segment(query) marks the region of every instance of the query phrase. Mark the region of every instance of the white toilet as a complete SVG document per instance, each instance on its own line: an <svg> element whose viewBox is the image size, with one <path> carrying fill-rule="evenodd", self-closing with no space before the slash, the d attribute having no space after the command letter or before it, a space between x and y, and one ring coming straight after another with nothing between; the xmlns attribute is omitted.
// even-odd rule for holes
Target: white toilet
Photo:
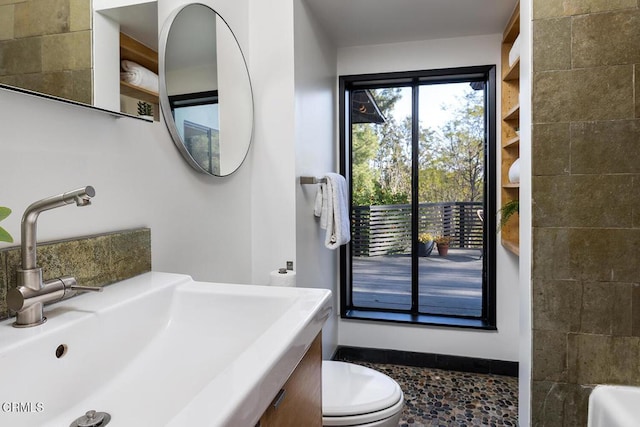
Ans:
<svg viewBox="0 0 640 427"><path fill-rule="evenodd" d="M322 394L323 426L392 427L397 427L404 403L404 395L397 382L388 376L373 369L350 363L335 361L322 361Z"/></svg>

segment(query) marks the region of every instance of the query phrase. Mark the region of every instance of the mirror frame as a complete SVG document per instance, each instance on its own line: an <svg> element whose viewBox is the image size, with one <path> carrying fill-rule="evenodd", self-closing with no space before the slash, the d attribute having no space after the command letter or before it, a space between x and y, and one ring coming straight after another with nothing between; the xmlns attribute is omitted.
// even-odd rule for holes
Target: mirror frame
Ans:
<svg viewBox="0 0 640 427"><path fill-rule="evenodd" d="M159 45L159 94L161 111L166 126L175 145L188 164L197 171L208 176L217 177L225 177L230 175L237 171L244 163L247 157L252 144L255 124L255 109L252 85L249 70L244 53L236 36L226 20L214 9L209 5L198 2L194 2L179 6L168 16L164 23L160 34ZM177 129L170 105L169 97L166 85L166 51L170 30L178 14L187 6L199 5L207 8L223 21L233 36L243 61L244 66L247 76L251 98L251 127L248 144L245 152L239 164L229 173L222 175L213 174L201 167L199 163L195 161L182 140Z"/></svg>

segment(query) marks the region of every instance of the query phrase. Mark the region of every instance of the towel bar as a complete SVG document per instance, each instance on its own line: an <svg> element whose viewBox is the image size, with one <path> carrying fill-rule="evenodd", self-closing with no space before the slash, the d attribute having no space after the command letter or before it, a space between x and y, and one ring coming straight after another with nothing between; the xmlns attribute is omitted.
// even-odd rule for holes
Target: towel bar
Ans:
<svg viewBox="0 0 640 427"><path fill-rule="evenodd" d="M300 179L300 184L310 184L327 183L326 178L320 178L305 176L301 176Z"/></svg>

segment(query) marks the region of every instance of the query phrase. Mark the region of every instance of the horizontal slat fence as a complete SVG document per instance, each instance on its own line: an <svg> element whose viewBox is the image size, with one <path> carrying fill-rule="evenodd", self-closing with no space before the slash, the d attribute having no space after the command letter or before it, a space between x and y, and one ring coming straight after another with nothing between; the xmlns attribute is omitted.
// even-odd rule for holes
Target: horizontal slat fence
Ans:
<svg viewBox="0 0 640 427"><path fill-rule="evenodd" d="M409 253L411 249L411 205L355 206L352 211L352 248L354 256L367 256L388 255L402 253ZM483 243L483 224L477 214L478 209L482 209L482 202L445 202L443 203L423 203L419 205L419 233L428 232L434 236L445 235L452 237L451 247L466 248L481 248Z"/></svg>

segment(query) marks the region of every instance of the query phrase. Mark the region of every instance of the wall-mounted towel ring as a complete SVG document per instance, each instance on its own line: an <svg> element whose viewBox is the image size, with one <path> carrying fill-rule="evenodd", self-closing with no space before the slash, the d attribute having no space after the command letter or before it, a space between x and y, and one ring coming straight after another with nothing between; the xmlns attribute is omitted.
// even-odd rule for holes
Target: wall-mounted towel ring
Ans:
<svg viewBox="0 0 640 427"><path fill-rule="evenodd" d="M313 184L326 183L327 179L325 177L321 178L306 176L301 176L300 179L300 184Z"/></svg>

